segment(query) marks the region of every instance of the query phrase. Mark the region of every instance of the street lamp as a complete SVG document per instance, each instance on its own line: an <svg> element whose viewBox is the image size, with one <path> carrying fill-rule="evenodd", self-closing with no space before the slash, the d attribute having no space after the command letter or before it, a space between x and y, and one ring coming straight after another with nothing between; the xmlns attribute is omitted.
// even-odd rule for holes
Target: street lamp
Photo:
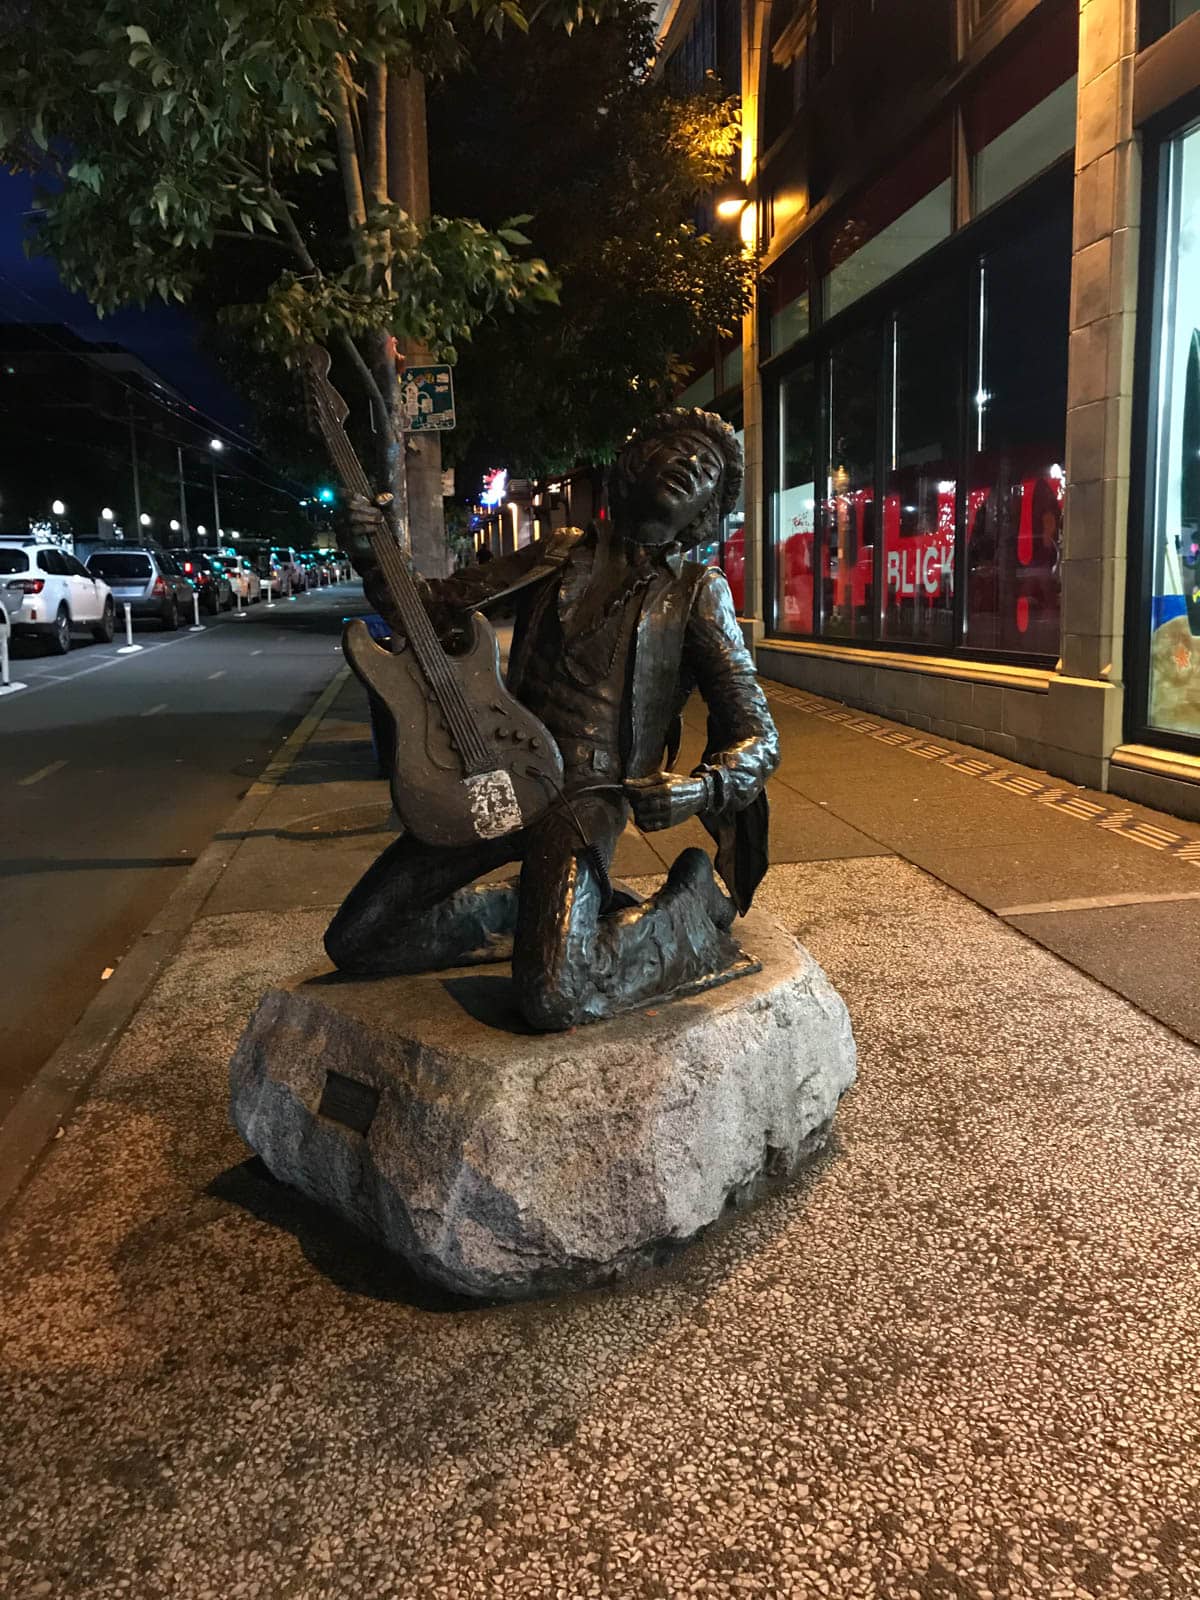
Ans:
<svg viewBox="0 0 1200 1600"><path fill-rule="evenodd" d="M177 533L180 531L181 523L176 519L170 519L169 527L172 532Z"/></svg>
<svg viewBox="0 0 1200 1600"><path fill-rule="evenodd" d="M209 447L212 454L211 462L213 513L216 536L219 542L221 530L216 464L216 456L224 450L224 443L219 439L214 437L209 440Z"/></svg>
<svg viewBox="0 0 1200 1600"><path fill-rule="evenodd" d="M63 516L66 511L66 507L64 503L61 499L56 499L52 502L51 509L53 515L59 517Z"/></svg>
<svg viewBox="0 0 1200 1600"><path fill-rule="evenodd" d="M103 507L100 514L103 521L112 522L115 520L115 514L112 508L108 507Z"/></svg>
<svg viewBox="0 0 1200 1600"><path fill-rule="evenodd" d="M204 537L206 534L206 528L204 524L198 524L196 530L199 537Z"/></svg>
<svg viewBox="0 0 1200 1600"><path fill-rule="evenodd" d="M140 526L147 527L151 526L152 518L148 513L142 512L139 518Z"/></svg>

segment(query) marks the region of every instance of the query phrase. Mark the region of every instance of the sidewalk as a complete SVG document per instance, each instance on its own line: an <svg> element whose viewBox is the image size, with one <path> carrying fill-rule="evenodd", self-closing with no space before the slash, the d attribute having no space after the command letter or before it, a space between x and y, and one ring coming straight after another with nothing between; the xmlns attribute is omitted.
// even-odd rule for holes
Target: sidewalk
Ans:
<svg viewBox="0 0 1200 1600"><path fill-rule="evenodd" d="M1200 938L1200 829L769 684L786 755L772 790L774 862L761 901L808 944L847 999L860 1047L860 1081L839 1110L835 1148L806 1178L675 1261L668 1270L605 1293L513 1307L469 1308L403 1280L375 1249L267 1179L226 1123L226 1063L262 987L316 961L330 909L389 838L387 793L372 771L361 691L349 682L224 868L184 941L0 1230L0 1592L13 1596L305 1599L757 1595L900 1600L1194 1600L1200 1593L1200 1055L1195 963ZM659 875L699 825L664 836L626 835L615 868L623 876ZM703 736L692 720L682 766Z"/></svg>

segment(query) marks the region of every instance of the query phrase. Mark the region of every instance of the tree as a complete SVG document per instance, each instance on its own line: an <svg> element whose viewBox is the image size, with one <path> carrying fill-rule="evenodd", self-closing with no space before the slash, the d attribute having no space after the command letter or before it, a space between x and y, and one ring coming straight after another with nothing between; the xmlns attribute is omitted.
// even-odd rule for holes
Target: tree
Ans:
<svg viewBox="0 0 1200 1600"><path fill-rule="evenodd" d="M520 0L0 0L6 47L0 66L0 155L45 180L34 247L55 257L65 283L86 293L100 312L156 298L186 302L196 294L218 251L259 251L260 267L244 275L256 292L222 308L225 317L290 366L312 341L331 344L369 417L376 485L391 496L396 536L405 537L405 478L395 352L413 343L449 358L487 314L556 298L556 284L544 262L515 255L528 243L516 222L487 229L464 216L416 218L399 202L421 73L453 64L465 42L528 26ZM580 0L540 0L542 18L571 27L585 16ZM328 227L330 183L340 188L341 219ZM440 550L419 553L431 568L445 558Z"/></svg>
<svg viewBox="0 0 1200 1600"><path fill-rule="evenodd" d="M460 424L452 442L457 454L485 451L523 475L555 474L582 460L608 460L633 425L670 400L686 370L684 359L700 344L736 330L751 298L754 271L734 227L705 228L699 218L711 190L729 177L740 142L740 106L713 78L699 95L675 96L646 73L654 48L651 8L640 0L620 0L596 27L544 39L538 51L521 54L509 39L470 49L466 69L434 86L430 115L434 199L488 221L517 209L534 213L525 230L561 281L560 306L534 319L505 319L482 326L461 351L456 377Z"/></svg>

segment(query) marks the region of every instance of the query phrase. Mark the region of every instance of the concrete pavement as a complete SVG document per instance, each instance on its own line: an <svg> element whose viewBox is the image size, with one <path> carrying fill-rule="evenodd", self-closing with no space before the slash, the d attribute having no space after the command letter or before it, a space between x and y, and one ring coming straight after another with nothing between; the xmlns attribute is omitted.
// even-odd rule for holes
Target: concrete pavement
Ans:
<svg viewBox="0 0 1200 1600"><path fill-rule="evenodd" d="M120 656L121 636L110 646L78 644L67 657L43 657L37 645L18 640L14 674L28 688L0 700L0 872L5 900L0 935L0 1119L75 1022L108 971L114 969L287 732L297 722L330 677L342 614L364 608L359 587L344 584L289 602L204 620L204 632L161 633L155 626L137 627L138 655Z"/></svg>
<svg viewBox="0 0 1200 1600"><path fill-rule="evenodd" d="M225 1122L225 1065L262 986L317 959L328 909L389 837L387 799L371 768L360 691L349 683L230 852L182 944L0 1234L1 1589L16 1596L343 1597L885 1596L887 1600L1191 1600L1200 1590L1200 1421L1195 1334L1200 1310L1200 1052L1184 997L1194 948L1158 935L1159 907L1187 916L1200 886L1187 825L1062 788L1001 762L980 773L970 752L787 690L775 697L786 757L773 791L776 848L762 903L807 942L847 998L860 1046L860 1082L840 1109L835 1149L809 1176L655 1276L573 1300L503 1308L461 1307L402 1279L376 1251L266 1179ZM623 840L618 871L658 876L692 831ZM1116 941L1074 936L1072 918L1124 916ZM1073 939L1071 961L1052 953L1042 918Z"/></svg>

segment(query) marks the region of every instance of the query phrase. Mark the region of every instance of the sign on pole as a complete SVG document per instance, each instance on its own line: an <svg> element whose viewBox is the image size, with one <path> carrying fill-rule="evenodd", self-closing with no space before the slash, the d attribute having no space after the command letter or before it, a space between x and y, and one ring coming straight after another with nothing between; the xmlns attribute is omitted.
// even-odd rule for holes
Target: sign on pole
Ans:
<svg viewBox="0 0 1200 1600"><path fill-rule="evenodd" d="M439 364L423 366L406 366L400 376L401 405L404 432L448 431L456 426L451 366Z"/></svg>

